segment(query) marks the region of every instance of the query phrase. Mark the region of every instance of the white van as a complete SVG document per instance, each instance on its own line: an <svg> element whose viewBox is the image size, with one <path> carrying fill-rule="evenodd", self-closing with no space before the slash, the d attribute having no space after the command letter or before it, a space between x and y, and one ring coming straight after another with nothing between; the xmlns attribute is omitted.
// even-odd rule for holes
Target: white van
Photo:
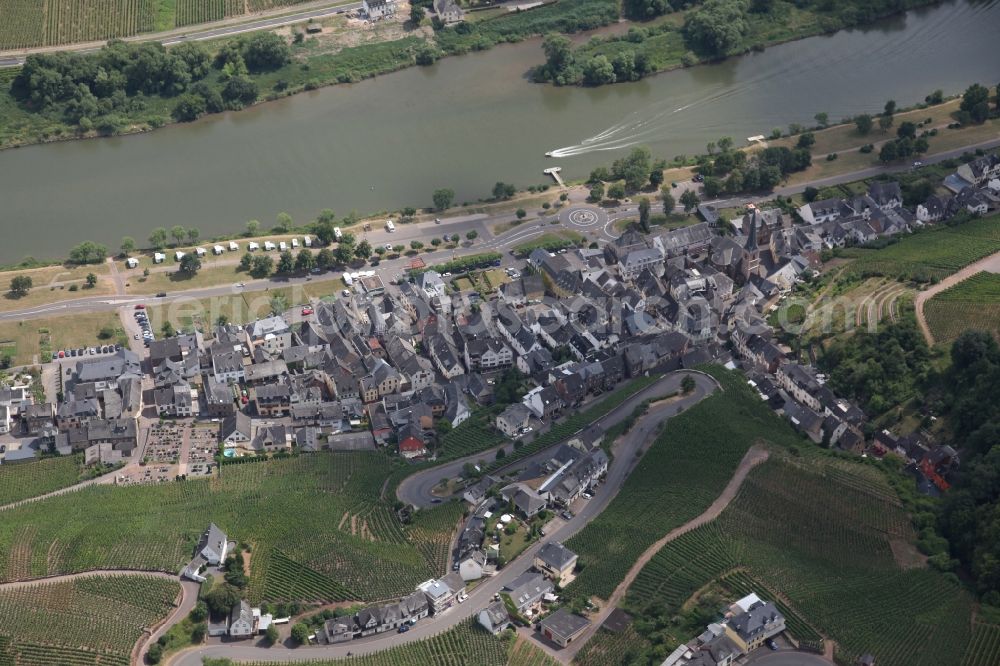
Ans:
<svg viewBox="0 0 1000 666"><path fill-rule="evenodd" d="M387 220L385 224L385 227L388 232L394 232L395 228L394 224L391 220Z"/></svg>
<svg viewBox="0 0 1000 666"><path fill-rule="evenodd" d="M342 233L341 229L338 227L334 227L334 232L336 240L341 240L343 234Z"/></svg>

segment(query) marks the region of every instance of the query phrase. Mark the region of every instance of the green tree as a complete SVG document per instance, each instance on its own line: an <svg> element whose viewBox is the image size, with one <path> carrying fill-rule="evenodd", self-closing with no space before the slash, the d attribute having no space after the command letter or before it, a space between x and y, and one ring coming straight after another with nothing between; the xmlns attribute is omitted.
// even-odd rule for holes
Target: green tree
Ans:
<svg viewBox="0 0 1000 666"><path fill-rule="evenodd" d="M452 205L455 195L454 190L447 188L442 188L434 191L432 198L436 210L440 211L444 211Z"/></svg>
<svg viewBox="0 0 1000 666"><path fill-rule="evenodd" d="M894 117L891 115L882 114L879 118L878 122L880 130L884 133L893 125L894 121Z"/></svg>
<svg viewBox="0 0 1000 666"><path fill-rule="evenodd" d="M713 56L720 56L738 50L749 27L745 17L750 4L745 0L706 0L699 8L687 14L683 29L684 35L689 47L698 52Z"/></svg>
<svg viewBox="0 0 1000 666"><path fill-rule="evenodd" d="M10 284L9 293L16 298L20 298L27 294L33 285L33 281L30 276L22 275L18 275L11 279Z"/></svg>
<svg viewBox="0 0 1000 666"><path fill-rule="evenodd" d="M246 252L241 257L239 266L241 270L248 271L251 267L253 262L254 256L250 252Z"/></svg>
<svg viewBox="0 0 1000 666"><path fill-rule="evenodd" d="M417 209L414 207L408 207L403 208L401 212L401 217L406 220L411 220L415 217L417 213Z"/></svg>
<svg viewBox="0 0 1000 666"><path fill-rule="evenodd" d="M189 614L189 618L194 622L201 622L207 619L208 615L208 608L206 604L203 600L199 600Z"/></svg>
<svg viewBox="0 0 1000 666"><path fill-rule="evenodd" d="M166 338L173 337L176 333L175 329L170 321L164 321L161 327L161 334Z"/></svg>
<svg viewBox="0 0 1000 666"><path fill-rule="evenodd" d="M592 57L583 64L583 79L586 84L596 86L613 83L616 81L616 75L612 64L605 55L601 54Z"/></svg>
<svg viewBox="0 0 1000 666"><path fill-rule="evenodd" d="M683 394L689 394L696 388L696 384L694 379L689 375L685 375L681 381L681 390Z"/></svg>
<svg viewBox="0 0 1000 666"><path fill-rule="evenodd" d="M815 135L811 132L807 132L800 135L797 142L797 147L799 148L810 149L815 143Z"/></svg>
<svg viewBox="0 0 1000 666"><path fill-rule="evenodd" d="M410 243L410 248L414 250L418 250L424 247L424 245L421 241L417 240L412 240Z"/></svg>
<svg viewBox="0 0 1000 666"><path fill-rule="evenodd" d="M362 240L357 246L355 250L355 256L360 259L365 259L369 258L372 254L372 247L370 243L366 240Z"/></svg>
<svg viewBox="0 0 1000 666"><path fill-rule="evenodd" d="M887 141L882 147L879 154L880 161L884 163L888 163L899 159L898 145L896 141Z"/></svg>
<svg viewBox="0 0 1000 666"><path fill-rule="evenodd" d="M413 26L417 26L421 23L425 16L425 9L419 5L415 4L411 4L410 17L410 21Z"/></svg>
<svg viewBox="0 0 1000 666"><path fill-rule="evenodd" d="M260 72L278 69L290 61L292 52L283 37L271 32L262 31L252 33L248 36L240 39L241 54L249 71Z"/></svg>
<svg viewBox="0 0 1000 666"><path fill-rule="evenodd" d="M640 197L638 210L639 214L639 224L643 231L648 233L650 229L649 221L650 215L650 200L646 197Z"/></svg>
<svg viewBox="0 0 1000 666"><path fill-rule="evenodd" d="M292 217L286 212L282 212L277 215L274 230L279 233L287 232L292 226L293 222Z"/></svg>
<svg viewBox="0 0 1000 666"><path fill-rule="evenodd" d="M309 640L308 637L311 633L308 625L300 622L294 625L291 630L291 637L294 642L300 645L308 644Z"/></svg>
<svg viewBox="0 0 1000 666"><path fill-rule="evenodd" d="M515 213L517 218L519 219L523 219L526 217L527 213L523 208L518 208Z"/></svg>
<svg viewBox="0 0 1000 666"><path fill-rule="evenodd" d="M193 252L185 254L181 259L179 266L180 272L190 275L194 275L201 269L202 265L201 259Z"/></svg>
<svg viewBox="0 0 1000 666"><path fill-rule="evenodd" d="M153 643L147 651L146 658L150 664L159 664L162 659L163 651L163 646L158 643Z"/></svg>
<svg viewBox="0 0 1000 666"><path fill-rule="evenodd" d="M917 127L915 123L908 121L903 121L897 129L897 136L901 138L906 138L915 139L916 137Z"/></svg>
<svg viewBox="0 0 1000 666"><path fill-rule="evenodd" d="M232 586L227 584L219 584L215 586L205 595L204 600L212 616L218 617L229 614L233 606L237 604L240 600L240 594L238 590Z"/></svg>
<svg viewBox="0 0 1000 666"><path fill-rule="evenodd" d="M680 202L684 208L685 212L689 212L696 207L700 203L700 199L695 191L690 189L683 192L680 197Z"/></svg>
<svg viewBox="0 0 1000 666"><path fill-rule="evenodd" d="M136 247L136 242L133 237L128 236L124 236L121 241L120 248L122 256L126 256L134 251Z"/></svg>
<svg viewBox="0 0 1000 666"><path fill-rule="evenodd" d="M601 182L596 182L592 187L589 194L589 199L593 202L598 202L604 199L605 191L605 185Z"/></svg>
<svg viewBox="0 0 1000 666"><path fill-rule="evenodd" d="M968 87L964 94L960 105L959 118L964 123L972 122L977 124L985 122L989 116L989 90L983 85L977 83Z"/></svg>
<svg viewBox="0 0 1000 666"><path fill-rule="evenodd" d="M183 94L176 102L171 112L171 116L178 122L190 122L197 119L206 112L207 108L206 100L199 95L193 94Z"/></svg>
<svg viewBox="0 0 1000 666"><path fill-rule="evenodd" d="M246 225L246 236L251 237L256 236L259 231L260 224L258 220L249 220Z"/></svg>
<svg viewBox="0 0 1000 666"><path fill-rule="evenodd" d="M670 215L674 210L676 203L674 198L668 187L664 186L661 190L661 197L663 208L663 213L666 215Z"/></svg>
<svg viewBox="0 0 1000 666"><path fill-rule="evenodd" d="M814 118L819 126L824 128L828 125L829 115L825 112L822 112L815 114Z"/></svg>
<svg viewBox="0 0 1000 666"><path fill-rule="evenodd" d="M253 80L246 76L234 76L227 81L221 93L223 99L229 108L236 110L242 109L246 106L254 103L257 99L259 93L257 85Z"/></svg>
<svg viewBox="0 0 1000 666"><path fill-rule="evenodd" d="M268 277L271 273L273 271L274 265L273 259L267 255L262 254L253 257L252 264L250 271L251 276L258 279Z"/></svg>
<svg viewBox="0 0 1000 666"><path fill-rule="evenodd" d="M565 36L550 33L543 41L543 51L547 60L544 66L545 72L550 79L559 84L571 83L567 78L567 74L574 64L574 58L571 41Z"/></svg>
<svg viewBox="0 0 1000 666"><path fill-rule="evenodd" d="M328 248L323 248L318 254L316 258L316 264L318 268L326 270L335 265L335 260L334 253Z"/></svg>
<svg viewBox="0 0 1000 666"><path fill-rule="evenodd" d="M279 633L276 625L272 623L268 627L265 633L265 638L268 644L273 645L277 643L279 639ZM420 7L414 6L418 9Z"/></svg>
<svg viewBox="0 0 1000 666"><path fill-rule="evenodd" d="M622 182L614 182L607 188L607 196L611 199L616 200L620 200L624 198L626 193L625 186Z"/></svg>
<svg viewBox="0 0 1000 666"><path fill-rule="evenodd" d="M302 248L296 256L295 267L296 271L301 272L306 272L311 270L315 265L315 259L312 251L307 248Z"/></svg>
<svg viewBox="0 0 1000 666"><path fill-rule="evenodd" d="M288 298L282 294L276 294L269 300L269 305L272 315L279 316L289 308ZM238 572L242 574L242 571Z"/></svg>
<svg viewBox="0 0 1000 666"><path fill-rule="evenodd" d="M874 120L870 114L862 114L854 117L854 123L859 134L863 136L869 134L873 128L874 124Z"/></svg>
<svg viewBox="0 0 1000 666"><path fill-rule="evenodd" d="M728 136L724 136L719 139L716 143L719 150L723 153L728 153L732 149L733 143L733 139Z"/></svg>
<svg viewBox="0 0 1000 666"><path fill-rule="evenodd" d="M499 181L494 185L493 192L493 198L496 200L504 200L513 197L516 192L516 189L514 185Z"/></svg>
<svg viewBox="0 0 1000 666"><path fill-rule="evenodd" d="M334 255L337 265L344 265L350 263L354 258L354 246L351 244L340 243L334 252Z"/></svg>
<svg viewBox="0 0 1000 666"><path fill-rule="evenodd" d="M189 243L193 244L197 242L200 236L200 230L196 228L192 227L187 229L187 238Z"/></svg>
<svg viewBox="0 0 1000 666"><path fill-rule="evenodd" d="M71 249L69 253L69 259L70 263L79 264L94 264L103 262L108 254L107 246L89 241L84 241Z"/></svg>
<svg viewBox="0 0 1000 666"><path fill-rule="evenodd" d="M98 277L93 273L88 273L85 279L88 288L94 288L98 281Z"/></svg>
<svg viewBox="0 0 1000 666"><path fill-rule="evenodd" d="M432 246L437 247L442 243L441 239L437 237L435 237L430 240ZM381 248L376 248L376 251L380 250L384 251L384 248L379 247Z"/></svg>
<svg viewBox="0 0 1000 666"><path fill-rule="evenodd" d="M177 225L171 228L171 235L174 241L173 245L176 247L182 243L187 236L187 232L185 228L181 225Z"/></svg>
<svg viewBox="0 0 1000 666"><path fill-rule="evenodd" d="M475 240L478 236L478 232L475 230L470 230L470 231L466 233L466 238L471 241L471 240Z"/></svg>
<svg viewBox="0 0 1000 666"><path fill-rule="evenodd" d="M891 99L886 102L884 106L883 115L892 116L896 112L897 106L894 100Z"/></svg>
<svg viewBox="0 0 1000 666"><path fill-rule="evenodd" d="M627 156L614 161L612 165L611 174L615 180L620 179L625 181L624 186L632 192L640 189L647 183L652 168L651 161L651 153L647 147L636 147Z"/></svg>
<svg viewBox="0 0 1000 666"><path fill-rule="evenodd" d="M659 188L663 184L664 180L664 175L662 169L654 168L650 173L648 177L649 183L655 188Z"/></svg>
<svg viewBox="0 0 1000 666"><path fill-rule="evenodd" d="M276 269L277 274L287 274L293 272L295 263L294 257L290 250L286 250L280 253Z"/></svg>

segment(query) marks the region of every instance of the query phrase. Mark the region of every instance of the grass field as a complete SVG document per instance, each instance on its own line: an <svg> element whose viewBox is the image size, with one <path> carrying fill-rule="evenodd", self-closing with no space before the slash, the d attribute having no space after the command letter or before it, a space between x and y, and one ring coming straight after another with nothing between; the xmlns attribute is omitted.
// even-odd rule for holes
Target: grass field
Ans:
<svg viewBox="0 0 1000 666"><path fill-rule="evenodd" d="M249 591L251 599L322 601L386 599L411 592L417 583L444 572L449 538L458 518L452 505L421 512L412 527L399 524L389 499L379 499L383 482L399 463L376 453L306 455L302 457L225 466L220 479L131 488L91 487L72 494L42 500L6 512L0 527L0 580L17 580L27 577L100 568L134 568L174 572L190 558L194 543L207 524L214 521L234 539L254 544Z"/></svg>
<svg viewBox="0 0 1000 666"><path fill-rule="evenodd" d="M41 495L77 483L80 475L81 457L77 455L45 459L36 462L13 465L0 465L0 506Z"/></svg>
<svg viewBox="0 0 1000 666"><path fill-rule="evenodd" d="M882 249L849 248L843 251L843 256L855 259L844 271L843 276L861 278L879 276L898 278L924 282L945 277L978 260L1000 250L1000 215L995 215L973 220L953 227L943 226L929 229L902 238L897 242Z"/></svg>
<svg viewBox="0 0 1000 666"><path fill-rule="evenodd" d="M0 322L0 355L10 357L12 364L17 365L48 361L52 353L56 353L61 349L90 346L125 341L120 320L115 312L93 312L69 316L36 318L16 321L11 320ZM99 334L106 327L115 332L110 339L100 339Z"/></svg>
<svg viewBox="0 0 1000 666"><path fill-rule="evenodd" d="M14 49L112 39L147 32L165 30L299 4L308 0L4 0L3 20L0 24L0 49Z"/></svg>
<svg viewBox="0 0 1000 666"><path fill-rule="evenodd" d="M1000 275L986 272L980 272L936 295L924 304L924 313L932 333L937 342L948 342L955 339L966 329L978 329L990 331L996 336L1000 334Z"/></svg>
<svg viewBox="0 0 1000 666"><path fill-rule="evenodd" d="M651 544L672 529L697 516L712 503L728 482L742 457L754 442L762 441L781 446L801 444L802 440L788 425L767 408L750 392L741 375L713 369L725 389L706 398L682 414L670 419L662 433L645 454L618 494L605 510L565 545L578 554L582 570L566 591L573 595L608 597L640 554Z"/></svg>
<svg viewBox="0 0 1000 666"><path fill-rule="evenodd" d="M777 601L789 613L788 630L803 641L818 642L820 633L835 640L843 663L852 663L861 653L870 652L885 666L957 663L969 644L972 600L959 586L940 574L914 565L914 559L900 554L913 549L914 533L908 517L885 479L873 468L817 455L771 460L750 473L737 498L718 519L669 543L644 568L627 594L626 608L647 618L673 618L693 595L715 581L730 599L752 590ZM668 643L689 638L672 632L669 623L648 622L641 626L654 627L645 638ZM995 651L983 648L992 664L1000 655L1000 644Z"/></svg>
<svg viewBox="0 0 1000 666"><path fill-rule="evenodd" d="M88 296L95 296L113 293L114 287L106 264L86 266L69 266L57 265L38 268L0 272L0 287L3 291L0 301L0 311L21 310L59 301ZM11 295L9 291L10 281L17 276L26 276L32 278L33 286L26 295L18 297ZM86 287L86 276L91 273L98 277L98 281L94 287ZM77 291L69 291L73 287Z"/></svg>
<svg viewBox="0 0 1000 666"><path fill-rule="evenodd" d="M139 576L102 576L57 583L44 583L0 592L0 664L15 666L36 666L97 665L128 666L132 648L145 629L154 625L168 615L180 590L177 581Z"/></svg>

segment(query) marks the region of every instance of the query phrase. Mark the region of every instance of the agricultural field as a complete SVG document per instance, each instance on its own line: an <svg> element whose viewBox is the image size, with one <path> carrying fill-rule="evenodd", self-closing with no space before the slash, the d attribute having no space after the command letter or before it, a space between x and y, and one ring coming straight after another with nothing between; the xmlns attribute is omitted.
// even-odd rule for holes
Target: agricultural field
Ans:
<svg viewBox="0 0 1000 666"><path fill-rule="evenodd" d="M720 370L711 370L725 387L669 421L663 431L643 457L618 494L606 509L565 545L578 554L583 569L566 590L570 595L608 597L636 559L647 547L672 529L697 516L713 502L728 482L746 451L757 441L784 448L802 444L802 438L751 393L741 375Z"/></svg>
<svg viewBox="0 0 1000 666"><path fill-rule="evenodd" d="M965 329L979 329L992 332L996 336L1000 335L1000 274L980 272L935 295L924 304L924 315L936 342L946 343L956 339Z"/></svg>
<svg viewBox="0 0 1000 666"><path fill-rule="evenodd" d="M0 506L45 494L58 489L72 485L80 479L82 458L80 455L44 459L35 462L12 465L0 465Z"/></svg>
<svg viewBox="0 0 1000 666"><path fill-rule="evenodd" d="M907 236L882 249L851 248L842 251L843 256L854 259L844 270L844 277L864 278L880 276L924 282L943 278L984 257L1000 251L1000 215L995 214L951 227L947 226L936 227Z"/></svg>
<svg viewBox="0 0 1000 666"><path fill-rule="evenodd" d="M713 582L732 599L753 590L776 601L788 615L789 630L796 638L816 645L823 635L837 641L839 659L850 664L863 652L872 652L881 664L892 666L955 663L969 645L972 599L953 581L913 562L914 531L903 508L883 477L873 468L814 455L771 460L751 472L736 499L718 519L667 544L640 573L626 596L626 608L650 621L642 626L656 627L646 639L669 643L690 638L677 633L670 621L694 595ZM997 655L987 637L984 650L994 664Z"/></svg>
<svg viewBox="0 0 1000 666"><path fill-rule="evenodd" d="M92 346L98 344L128 343L117 314L111 311L78 314L70 316L47 317L22 320L7 320L0 322L0 356L7 356L13 365L23 365L49 361L61 349ZM106 334L111 334L106 338L101 336Z"/></svg>
<svg viewBox="0 0 1000 666"><path fill-rule="evenodd" d="M528 640L519 640L516 640L511 648L507 663L507 666L558 666L559 662L549 656L543 651Z"/></svg>
<svg viewBox="0 0 1000 666"><path fill-rule="evenodd" d="M648 648L648 642L638 634L631 623L623 631L616 633L603 628L594 633L572 661L575 666L608 666L612 664L623 664L643 663L635 661L639 653Z"/></svg>
<svg viewBox="0 0 1000 666"><path fill-rule="evenodd" d="M315 661L308 662L312 666L336 666L347 663L357 666L406 666L418 664L422 666L456 666L464 664L474 664L478 666L506 666L508 662L508 646L505 641L492 635L480 627L473 618L430 639L415 642L368 655L357 655L348 659ZM536 661L522 661L514 663L525 665L547 666L552 662ZM265 666L265 663L246 663L240 662L240 666ZM273 666L273 662L266 662L269 666Z"/></svg>
<svg viewBox="0 0 1000 666"><path fill-rule="evenodd" d="M55 666L93 664L127 666L133 646L147 628L156 624L169 614L180 591L177 581L144 576L108 575L55 583L44 583L0 591L0 665Z"/></svg>
<svg viewBox="0 0 1000 666"><path fill-rule="evenodd" d="M972 639L962 662L962 666L992 666L1000 661L1000 626L976 622L973 626L972 633Z"/></svg>
<svg viewBox="0 0 1000 666"><path fill-rule="evenodd" d="M130 36L145 32L170 30L175 28L293 6L308 0L4 0L4 19L0 26L0 49L14 49L103 40Z"/></svg>
<svg viewBox="0 0 1000 666"><path fill-rule="evenodd" d="M296 599L301 601L380 600L408 594L421 581L444 573L444 546L457 522L455 509L448 505L422 512L412 526L399 524L390 501L379 497L384 481L400 463L383 455L368 453L323 454L223 466L218 479L139 487L90 487L69 495L49 498L7 511L0 525L0 581L102 568L129 568L175 572L190 559L194 544L209 522L216 522L232 539L253 545L248 593L251 601Z"/></svg>

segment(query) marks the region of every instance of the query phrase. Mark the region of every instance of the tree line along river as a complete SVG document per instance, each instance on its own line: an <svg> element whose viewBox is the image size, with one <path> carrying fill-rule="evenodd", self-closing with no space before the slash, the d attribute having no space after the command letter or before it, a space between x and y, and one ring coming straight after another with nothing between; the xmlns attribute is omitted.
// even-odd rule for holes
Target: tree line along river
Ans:
<svg viewBox="0 0 1000 666"><path fill-rule="evenodd" d="M488 196L497 179L524 186L545 182L543 168L559 165L567 178L579 178L638 144L648 145L657 158L702 152L707 142L728 135L741 144L745 138L793 123L810 123L818 111L834 119L879 110L890 97L902 106L916 103L935 88L956 94L975 81L992 86L1000 80L1000 59L996 52L996 28L1000 23L1000 0L956 0L881 21L875 26L792 42L717 64L673 71L635 82L594 88L554 87L529 83L526 71L543 60L539 39L443 60L431 67L413 68L356 84L331 87L141 135L50 144L0 152L0 264L25 257L58 258L80 240L90 239L116 247L123 234L144 240L154 227L199 227L203 237L240 230L249 218L269 225L281 210L303 223L325 207L344 215L352 209L363 213L429 204L432 191L443 186L456 190L458 203Z"/></svg>

